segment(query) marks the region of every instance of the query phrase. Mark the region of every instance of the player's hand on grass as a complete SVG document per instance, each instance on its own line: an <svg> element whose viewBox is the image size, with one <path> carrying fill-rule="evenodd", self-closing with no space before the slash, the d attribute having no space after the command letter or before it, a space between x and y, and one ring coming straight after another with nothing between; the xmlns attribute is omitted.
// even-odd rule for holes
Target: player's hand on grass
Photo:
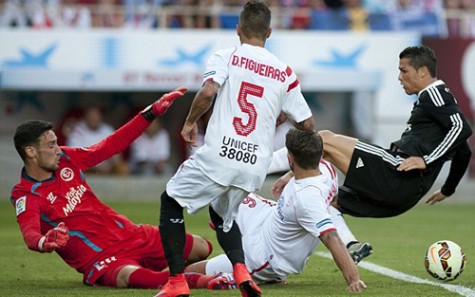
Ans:
<svg viewBox="0 0 475 297"><path fill-rule="evenodd" d="M434 205L434 204L442 201L448 197L441 193L440 189L439 191L434 192L426 201L427 204Z"/></svg>
<svg viewBox="0 0 475 297"><path fill-rule="evenodd" d="M165 94L159 99L144 109L141 113L147 120L152 121L156 117L163 115L172 104L175 100L182 96L186 93L187 89L186 87L180 87L170 92Z"/></svg>
<svg viewBox="0 0 475 297"><path fill-rule="evenodd" d="M353 282L347 287L347 291L350 292L355 292L353 293L361 292L365 289L368 288L362 280L358 280Z"/></svg>
<svg viewBox="0 0 475 297"><path fill-rule="evenodd" d="M425 167L427 167L423 158L419 157L410 157L406 159L398 166L397 170L400 171L408 171L416 169L420 169L422 170L427 168Z"/></svg>
<svg viewBox="0 0 475 297"><path fill-rule="evenodd" d="M69 230L66 226L64 222L60 222L58 226L48 231L44 237L40 240L41 244L39 249L44 252L51 252L59 248L66 246L69 239Z"/></svg>
<svg viewBox="0 0 475 297"><path fill-rule="evenodd" d="M293 174L291 170L284 175L275 181L271 189L271 195L275 198L279 198L284 188L293 176Z"/></svg>

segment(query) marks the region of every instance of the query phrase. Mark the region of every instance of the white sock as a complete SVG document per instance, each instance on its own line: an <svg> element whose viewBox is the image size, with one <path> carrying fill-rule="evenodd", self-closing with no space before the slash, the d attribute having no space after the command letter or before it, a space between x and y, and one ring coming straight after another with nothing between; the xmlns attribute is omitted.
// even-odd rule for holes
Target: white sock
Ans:
<svg viewBox="0 0 475 297"><path fill-rule="evenodd" d="M357 240L347 225L345 220L341 212L332 206L331 207L330 205L329 210L331 217L331 219L334 225L337 229L337 231L341 239L345 245L353 241L357 241Z"/></svg>

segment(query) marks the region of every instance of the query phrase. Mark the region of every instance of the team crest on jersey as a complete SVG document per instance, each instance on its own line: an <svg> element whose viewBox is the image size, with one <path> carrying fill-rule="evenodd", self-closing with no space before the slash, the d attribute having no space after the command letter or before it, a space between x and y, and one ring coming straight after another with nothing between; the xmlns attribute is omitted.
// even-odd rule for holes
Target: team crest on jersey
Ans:
<svg viewBox="0 0 475 297"><path fill-rule="evenodd" d="M22 213L26 210L26 196L22 196L17 200L15 205L16 211L16 216L17 216Z"/></svg>
<svg viewBox="0 0 475 297"><path fill-rule="evenodd" d="M67 182L72 180L74 178L74 174L73 170L67 167L61 170L60 175L61 179Z"/></svg>

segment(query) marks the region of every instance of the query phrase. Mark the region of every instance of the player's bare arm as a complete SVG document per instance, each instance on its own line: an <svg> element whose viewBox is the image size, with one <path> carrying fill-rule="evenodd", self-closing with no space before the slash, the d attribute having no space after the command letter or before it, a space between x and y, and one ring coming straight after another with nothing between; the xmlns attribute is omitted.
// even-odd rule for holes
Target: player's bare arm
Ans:
<svg viewBox="0 0 475 297"><path fill-rule="evenodd" d="M298 129L312 131L315 129L315 122L313 117L309 117L311 118L308 118L303 121L296 123L298 122L291 121L292 124Z"/></svg>
<svg viewBox="0 0 475 297"><path fill-rule="evenodd" d="M336 230L332 230L320 236L320 239L331 253L335 262L342 273L348 285L347 290L349 292L360 292L367 287L364 282L360 279L358 271L356 266L354 262L351 258L344 244L341 240Z"/></svg>
<svg viewBox="0 0 475 297"><path fill-rule="evenodd" d="M412 170L417 169L423 170L426 169L426 164L423 158L419 157L409 157L402 162L397 169L399 171L408 171Z"/></svg>
<svg viewBox="0 0 475 297"><path fill-rule="evenodd" d="M282 112L281 112L277 118L276 123L276 127L277 127L284 123L284 122L288 120L288 117L286 113Z"/></svg>
<svg viewBox="0 0 475 297"><path fill-rule="evenodd" d="M195 97L184 125L181 132L181 135L186 143L191 147L196 146L196 142L198 130L197 122L211 107L213 103L214 98L220 87L219 84L211 80L205 82L202 88L198 92Z"/></svg>
<svg viewBox="0 0 475 297"><path fill-rule="evenodd" d="M271 189L271 195L275 198L279 198L284 188L290 180L294 175L292 171L289 171L281 177L275 181Z"/></svg>

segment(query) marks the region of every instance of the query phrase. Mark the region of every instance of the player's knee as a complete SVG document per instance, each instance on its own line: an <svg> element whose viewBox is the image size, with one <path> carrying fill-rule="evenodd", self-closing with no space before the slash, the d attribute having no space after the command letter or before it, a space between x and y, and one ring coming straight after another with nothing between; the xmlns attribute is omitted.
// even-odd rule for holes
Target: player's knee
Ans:
<svg viewBox="0 0 475 297"><path fill-rule="evenodd" d="M132 272L133 272L140 267L133 265L120 265L109 270L98 280L98 284L102 286L120 288L124 288L128 287L129 278Z"/></svg>
<svg viewBox="0 0 475 297"><path fill-rule="evenodd" d="M129 287L129 279L131 274L139 268L138 266L132 265L127 265L120 268L118 274L117 273L116 286L118 288L125 288Z"/></svg>
<svg viewBox="0 0 475 297"><path fill-rule="evenodd" d="M324 144L330 143L333 138L334 138L336 134L333 132L329 130L320 130L318 132L322 139Z"/></svg>
<svg viewBox="0 0 475 297"><path fill-rule="evenodd" d="M188 263L192 263L200 261L207 259L212 252L213 250L213 246L211 242L202 238L202 237L195 235L193 235L193 244L191 252L187 260Z"/></svg>

